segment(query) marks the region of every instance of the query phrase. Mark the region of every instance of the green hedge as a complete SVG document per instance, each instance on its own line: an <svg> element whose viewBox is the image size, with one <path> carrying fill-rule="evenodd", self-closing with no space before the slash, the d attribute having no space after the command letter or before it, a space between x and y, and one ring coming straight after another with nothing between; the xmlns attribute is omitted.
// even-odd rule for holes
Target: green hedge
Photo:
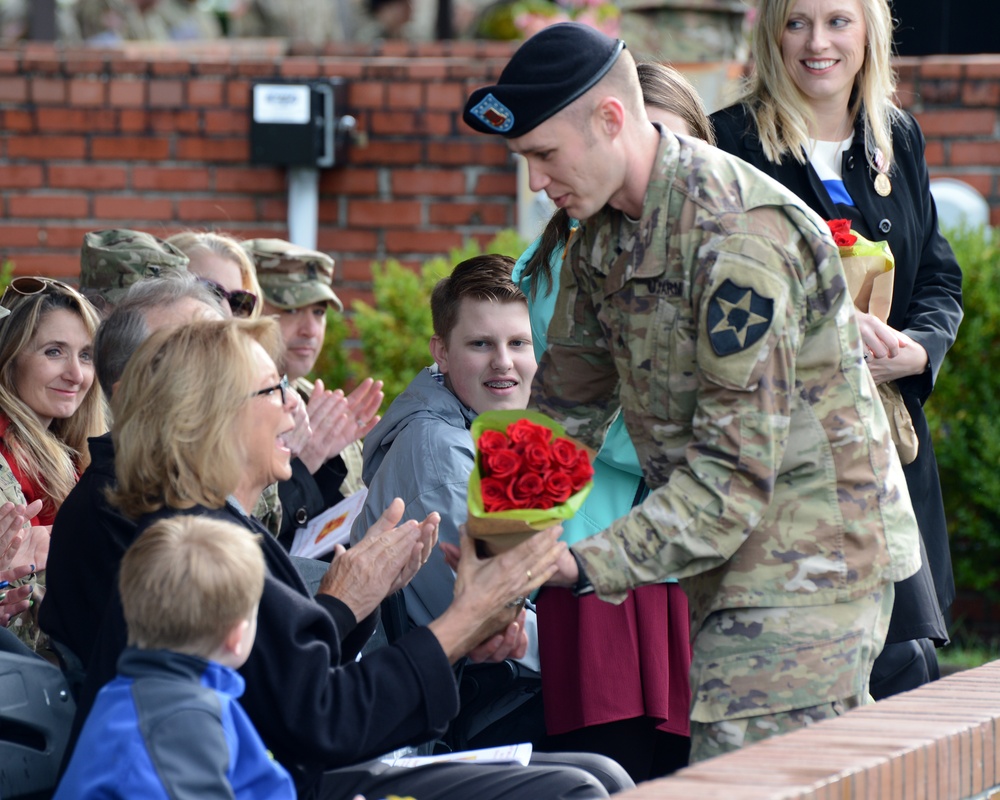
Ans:
<svg viewBox="0 0 1000 800"><path fill-rule="evenodd" d="M963 291L965 315L956 343L946 357L926 410L933 436L948 520L957 587L981 593L1000 601L1000 229L950 231L948 236L963 271Z"/></svg>

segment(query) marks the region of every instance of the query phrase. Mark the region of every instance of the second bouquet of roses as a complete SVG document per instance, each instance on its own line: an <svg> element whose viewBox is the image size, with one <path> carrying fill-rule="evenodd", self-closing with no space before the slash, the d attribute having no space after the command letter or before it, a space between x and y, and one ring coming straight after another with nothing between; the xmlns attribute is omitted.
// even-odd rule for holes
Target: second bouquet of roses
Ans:
<svg viewBox="0 0 1000 800"><path fill-rule="evenodd" d="M892 302L894 274L894 257L886 241L871 242L851 229L849 219L834 219L827 222L841 258L849 291L856 307L859 311L871 314L883 322L887 320ZM896 382L890 381L878 385L877 390L888 418L892 437L903 465L910 464L916 457L920 443Z"/></svg>
<svg viewBox="0 0 1000 800"><path fill-rule="evenodd" d="M883 241L872 242L851 229L849 219L834 219L827 222L843 263L849 291L856 307L860 310L875 315L883 321L887 319L892 298L894 258L887 242Z"/></svg>
<svg viewBox="0 0 1000 800"><path fill-rule="evenodd" d="M561 425L541 413L529 411L510 410L484 412L472 424L471 432L476 445L476 462L469 481L467 532L474 538L484 542L488 551L496 552L513 546L540 530L570 518L578 511L592 486L594 451L566 436Z"/></svg>

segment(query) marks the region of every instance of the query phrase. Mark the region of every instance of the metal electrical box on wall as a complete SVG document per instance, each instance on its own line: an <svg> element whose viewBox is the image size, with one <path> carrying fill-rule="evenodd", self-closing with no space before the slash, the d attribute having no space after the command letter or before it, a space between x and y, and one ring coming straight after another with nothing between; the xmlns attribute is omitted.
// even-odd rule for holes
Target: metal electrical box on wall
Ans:
<svg viewBox="0 0 1000 800"><path fill-rule="evenodd" d="M276 80L258 83L252 86L250 138L250 163L293 166L331 167L343 161L347 142L354 120L345 114L347 85L342 79L333 78L322 80L287 82Z"/></svg>

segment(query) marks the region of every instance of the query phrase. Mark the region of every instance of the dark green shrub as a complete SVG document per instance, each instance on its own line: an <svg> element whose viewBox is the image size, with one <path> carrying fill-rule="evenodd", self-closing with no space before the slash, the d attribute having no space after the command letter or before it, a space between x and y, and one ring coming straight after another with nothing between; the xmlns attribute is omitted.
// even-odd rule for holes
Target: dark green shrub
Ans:
<svg viewBox="0 0 1000 800"><path fill-rule="evenodd" d="M1000 354L1000 230L957 231L948 235L963 271L964 319L956 342L946 358L927 408L943 489L957 587L983 593L995 600L1000 599Z"/></svg>

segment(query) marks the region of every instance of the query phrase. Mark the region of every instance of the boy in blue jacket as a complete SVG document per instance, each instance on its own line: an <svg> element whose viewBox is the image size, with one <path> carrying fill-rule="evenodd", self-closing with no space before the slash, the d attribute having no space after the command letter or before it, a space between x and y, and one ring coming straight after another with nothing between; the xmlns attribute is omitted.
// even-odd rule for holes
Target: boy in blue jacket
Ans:
<svg viewBox="0 0 1000 800"><path fill-rule="evenodd" d="M255 640L257 609L264 583L264 561L257 537L227 522L195 516L166 519L152 525L127 551L121 563L119 583L129 645L118 661L118 676L101 690L85 724L71 760L56 792L57 800L76 798L235 798L239 800L294 800L295 793L290 776L270 755L237 699L244 691L244 679L234 671L246 661Z"/></svg>

